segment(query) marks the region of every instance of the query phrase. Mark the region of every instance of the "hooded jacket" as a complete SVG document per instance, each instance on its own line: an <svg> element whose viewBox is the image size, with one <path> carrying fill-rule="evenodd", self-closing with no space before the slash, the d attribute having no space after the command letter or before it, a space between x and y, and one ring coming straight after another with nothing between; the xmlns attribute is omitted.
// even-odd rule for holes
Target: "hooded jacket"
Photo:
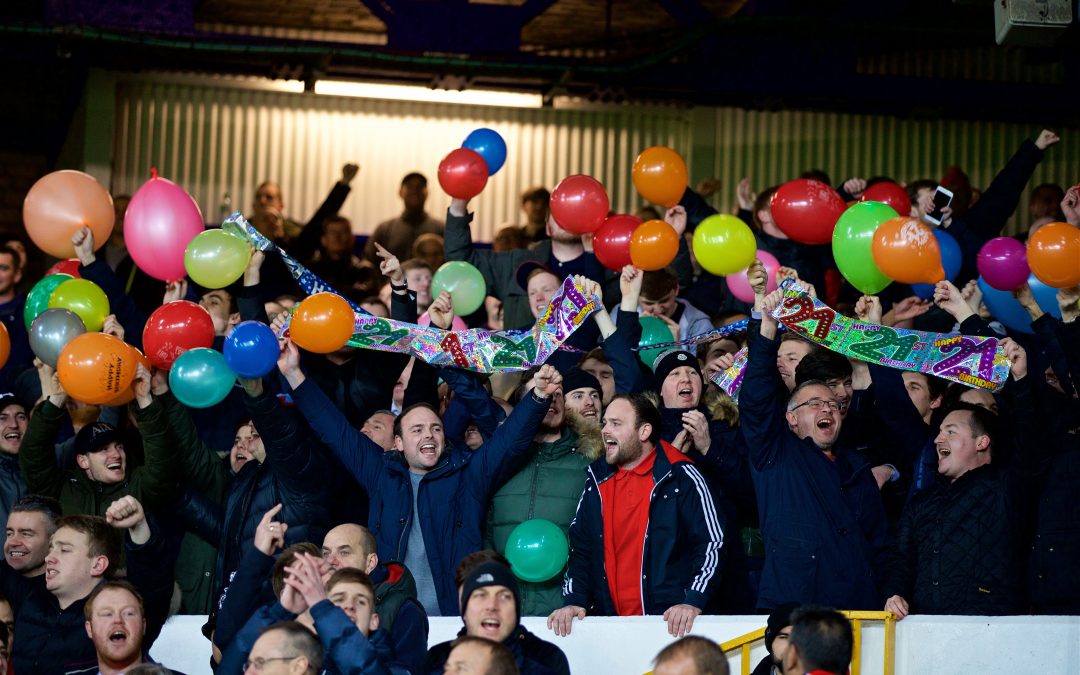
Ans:
<svg viewBox="0 0 1080 675"><path fill-rule="evenodd" d="M720 574L726 553L723 514L716 506L704 478L697 468L669 444L660 441L653 468L654 486L652 490L642 560L642 607L646 615L658 615L675 605L685 603L704 610L720 583ZM616 614L604 563L603 512L600 484L615 477L615 470L602 457L589 465L575 516L570 526L570 554L562 592L564 605L584 607L590 614L611 616Z"/></svg>
<svg viewBox="0 0 1080 675"><path fill-rule="evenodd" d="M484 544L504 554L509 536L515 527L524 521L536 518L548 520L568 533L580 493L579 485L585 470L591 460L580 451L578 434L565 427L559 440L548 443L533 442L526 466L499 489L492 499L487 521ZM561 577L557 576L545 582L520 582L521 613L526 616L545 616L562 606Z"/></svg>
<svg viewBox="0 0 1080 675"><path fill-rule="evenodd" d="M393 561L377 564L369 576L375 586L376 607L380 618L380 631L386 634L394 655L394 661L408 668L410 672L420 673L428 642L429 625L426 613L417 598L415 580L405 565Z"/></svg>

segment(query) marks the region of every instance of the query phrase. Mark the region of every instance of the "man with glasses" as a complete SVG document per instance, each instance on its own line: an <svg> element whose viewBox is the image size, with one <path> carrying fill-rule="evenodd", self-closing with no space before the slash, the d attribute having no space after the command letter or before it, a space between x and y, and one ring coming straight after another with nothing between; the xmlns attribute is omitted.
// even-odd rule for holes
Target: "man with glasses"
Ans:
<svg viewBox="0 0 1080 675"><path fill-rule="evenodd" d="M749 357L739 403L741 425L748 448L766 554L757 607L771 609L784 602L821 603L853 609L873 609L878 604L877 573L887 549L887 524L877 484L868 465L835 446L842 425L841 402L831 388L818 379L797 385L784 408L774 397L782 379L775 362L779 345L776 322L768 313L781 302L780 291L765 297L765 272L756 262L749 274L756 296L754 319L750 324Z"/></svg>
<svg viewBox="0 0 1080 675"><path fill-rule="evenodd" d="M272 625L263 632L255 643L244 666L244 674L262 673L266 675L315 675L321 671L324 653L322 646L316 636L304 626L294 621L287 621Z"/></svg>

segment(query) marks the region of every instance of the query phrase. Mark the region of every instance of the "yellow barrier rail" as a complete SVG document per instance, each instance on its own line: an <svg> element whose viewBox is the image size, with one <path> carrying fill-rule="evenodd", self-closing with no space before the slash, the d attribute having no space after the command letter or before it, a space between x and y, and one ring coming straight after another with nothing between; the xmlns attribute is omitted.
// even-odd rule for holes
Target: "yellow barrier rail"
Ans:
<svg viewBox="0 0 1080 675"><path fill-rule="evenodd" d="M883 666L884 675L893 675L895 664L895 617L891 612L879 611L843 611L842 613L851 621L853 632L853 643L851 675L860 675L861 665L861 648L862 622L866 621L883 622L885 627ZM729 658L734 651L739 650L741 675L749 675L752 669L751 652L756 643L764 639L765 629L764 627L719 644L721 648Z"/></svg>

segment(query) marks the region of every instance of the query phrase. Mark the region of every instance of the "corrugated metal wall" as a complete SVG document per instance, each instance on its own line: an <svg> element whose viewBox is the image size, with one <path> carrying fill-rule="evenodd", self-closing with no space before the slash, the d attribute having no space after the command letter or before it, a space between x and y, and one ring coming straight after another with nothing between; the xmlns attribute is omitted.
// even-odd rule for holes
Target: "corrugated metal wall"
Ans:
<svg viewBox="0 0 1080 675"><path fill-rule="evenodd" d="M118 83L112 187L116 193L134 191L147 178L151 165L189 190L201 206L208 222L217 218L223 194L230 194L234 207L248 211L258 182L272 178L282 185L288 214L301 221L313 212L349 160L363 166L344 210L358 232L370 232L375 224L400 212L397 188L403 174L418 169L430 179L429 212L440 218L448 202L434 178L439 160L475 127L495 127L508 142L509 160L476 201L475 237L488 241L499 226L521 220L518 197L522 190L535 184L550 187L570 173L589 173L605 183L617 211L632 211L639 201L629 178L635 153L653 144L668 144L684 153L695 181L709 174L721 178L725 187L712 198L715 206L726 211L735 207L734 186L745 175L757 189L779 183L809 168L825 169L836 182L852 176L888 175L902 181L941 177L948 164L960 164L978 188L985 188L1024 138L1035 138L1039 127L985 122L907 120L891 117L802 112L760 112L726 108L707 110L626 107L610 111L538 110L431 104L308 95L227 87L219 84L159 83L135 80ZM1063 130L1063 140L1037 170L1029 187L1047 181L1069 186L1080 179L1080 130ZM1026 194L1009 231L1027 227Z"/></svg>
<svg viewBox="0 0 1080 675"><path fill-rule="evenodd" d="M710 158L703 155L715 147L711 160L712 173L723 180L725 188L713 198L714 205L725 211L735 207L734 185L743 177L748 177L755 189L776 185L811 168L824 169L837 185L846 178L884 175L906 182L922 178L940 179L949 165L955 164L964 169L977 189L985 189L1025 139L1035 139L1041 130L1039 126L955 120L921 121L882 116L868 116L795 111L767 112L722 108L707 116L707 122L699 121L695 128L695 166L700 171L710 165ZM1058 130L1063 140L1051 148L1031 179L1007 231L1014 232L1029 225L1026 207L1029 190L1046 181L1068 187L1080 181L1080 129Z"/></svg>
<svg viewBox="0 0 1080 675"><path fill-rule="evenodd" d="M115 193L134 191L147 179L151 165L186 188L200 205L208 222L217 218L223 194L230 194L234 207L249 211L257 184L267 178L281 183L287 213L301 222L314 211L339 176L342 165L355 160L362 168L343 211L358 232L369 233L377 223L401 212L397 191L402 176L416 170L429 176L428 212L441 219L449 200L437 185L436 172L439 161L476 127L496 128L508 143L508 161L475 202L474 236L488 241L500 225L521 221L519 193L533 185L552 187L561 178L574 173L588 173L605 183L616 209L627 212L637 203L629 175L636 152L653 144L689 147L691 127L688 110L629 108L616 111L570 111L431 104L298 94L183 84L124 82L118 85L116 139L112 187Z"/></svg>

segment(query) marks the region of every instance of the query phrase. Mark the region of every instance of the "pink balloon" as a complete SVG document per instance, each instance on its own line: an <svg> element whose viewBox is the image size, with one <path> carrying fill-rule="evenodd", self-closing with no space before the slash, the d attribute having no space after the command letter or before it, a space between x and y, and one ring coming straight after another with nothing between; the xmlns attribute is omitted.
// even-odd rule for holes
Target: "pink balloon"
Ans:
<svg viewBox="0 0 1080 675"><path fill-rule="evenodd" d="M458 316L454 316L450 330L453 331L458 331L467 330L467 326L462 318ZM429 326L432 324L428 313L425 312L418 317L417 324L421 326Z"/></svg>
<svg viewBox="0 0 1080 675"><path fill-rule="evenodd" d="M185 249L192 239L205 229L200 209L191 196L182 188L172 181L158 177L155 172L154 177L145 183L133 195L126 212L124 223L124 236L128 251L136 265L150 276L163 281L173 281L183 278L186 274L184 262Z"/></svg>
<svg viewBox="0 0 1080 675"><path fill-rule="evenodd" d="M726 275L725 279L729 291L733 296L742 301L748 303L754 303L754 294L747 277L747 269L740 272ZM764 264L767 274L767 292L772 292L778 288L776 277L781 265L773 255L764 250L756 250L756 258Z"/></svg>
<svg viewBox="0 0 1080 675"><path fill-rule="evenodd" d="M1030 274L1025 245L1012 237L997 237L986 242L977 256L977 268L980 275L987 284L997 290L1010 292L1027 282Z"/></svg>

